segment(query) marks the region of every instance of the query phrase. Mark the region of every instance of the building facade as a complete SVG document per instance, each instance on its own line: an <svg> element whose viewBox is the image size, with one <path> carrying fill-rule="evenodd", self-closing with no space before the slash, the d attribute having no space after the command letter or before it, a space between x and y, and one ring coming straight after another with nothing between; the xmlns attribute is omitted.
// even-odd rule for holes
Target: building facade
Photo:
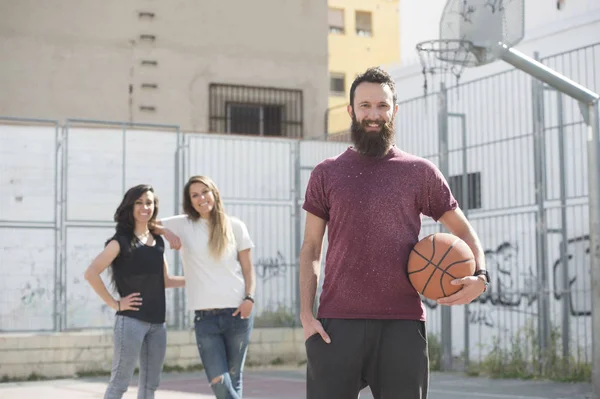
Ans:
<svg viewBox="0 0 600 399"><path fill-rule="evenodd" d="M399 0L329 0L329 106L327 118L328 122L327 130L331 134L338 134L348 130L350 122L346 109L348 103L350 86L356 75L371 66L392 64L400 62Z"/></svg>
<svg viewBox="0 0 600 399"><path fill-rule="evenodd" d="M190 0L162 1L140 0L124 2L116 0L96 1L58 0L44 5L32 0L15 1L0 0L0 116L56 119L60 121L71 118L179 125L184 131L241 133L285 137L322 137L328 93L327 54L327 5L317 0L289 1L276 0L199 2Z"/></svg>

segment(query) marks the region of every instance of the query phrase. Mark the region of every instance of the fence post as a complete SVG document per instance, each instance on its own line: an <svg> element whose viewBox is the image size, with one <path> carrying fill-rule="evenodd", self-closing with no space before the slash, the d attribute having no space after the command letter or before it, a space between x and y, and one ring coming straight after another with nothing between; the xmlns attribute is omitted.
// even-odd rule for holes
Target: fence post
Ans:
<svg viewBox="0 0 600 399"><path fill-rule="evenodd" d="M469 185L467 145L466 113L452 113L448 112L447 114L449 118L456 118L460 119L461 125L461 140L462 168L462 181L460 185L461 193L461 203L459 204L466 218L468 218L470 206L469 199L470 191L472 190ZM469 303L464 306L464 319L463 323L464 333L464 369L468 371L470 359L470 346L471 342L470 335L470 325L469 320L470 312Z"/></svg>
<svg viewBox="0 0 600 399"><path fill-rule="evenodd" d="M595 103L589 104L583 108L587 117L586 121L588 125L588 170L590 229L590 264L592 283L592 339L593 359L592 382L594 394L596 399L600 398L600 179L600 127L598 99Z"/></svg>
<svg viewBox="0 0 600 399"><path fill-rule="evenodd" d="M438 136L439 168L443 175L448 178L449 169L448 150L448 119L447 96L447 90L445 84L441 82L440 92L438 98ZM442 326L441 333L441 339L442 351L441 366L443 370L450 370L452 366L452 319L451 308L447 306L442 306L441 311L441 322Z"/></svg>
<svg viewBox="0 0 600 399"><path fill-rule="evenodd" d="M181 138L182 134L177 127L176 138L175 164L174 189L175 190L174 197L174 215L178 215L180 206L181 182L183 173L182 172L181 154L182 148ZM182 293L180 288L176 288L174 292L174 324L177 329L183 329L184 325L184 310L182 306ZM182 275L181 270L179 251L174 251L174 273L177 275Z"/></svg>
<svg viewBox="0 0 600 399"><path fill-rule="evenodd" d="M302 221L301 212L302 214L301 202L304 194L301 191L302 184L301 179L301 142L296 140L295 145L292 146L293 152L292 162L294 181L293 206L292 214L294 226L294 252L296 269L295 274L295 322L298 327L300 324L300 254L302 243Z"/></svg>
<svg viewBox="0 0 600 399"><path fill-rule="evenodd" d="M54 261L54 284L53 307L53 331L57 332L61 330L62 322L61 302L63 286L62 271L62 235L63 201L62 191L65 141L64 129L57 123L55 127L55 177L55 193L54 236L54 248L55 252Z"/></svg>
<svg viewBox="0 0 600 399"><path fill-rule="evenodd" d="M570 306L571 296L569 278L567 244L568 239L567 222L567 200L566 177L566 165L565 142L567 139L565 135L564 120L564 116L563 93L556 91L557 98L558 136L559 164L560 187L561 221L561 227L560 231L561 237L560 258L562 271L561 275L562 281L561 293L562 303L562 352L564 365L568 366L569 359L570 339Z"/></svg>
<svg viewBox="0 0 600 399"><path fill-rule="evenodd" d="M532 105L534 150L533 159L534 165L535 199L537 207L536 218L536 254L537 274L539 278L538 288L538 318L537 322L538 332L538 347L540 356L544 356L549 343L549 306L548 297L549 293L547 259L547 224L545 208L545 203L546 192L544 155L545 151L544 134L544 84L536 78L532 76ZM539 58L539 54L535 52L535 59ZM539 362L540 367L543 367L543 362Z"/></svg>

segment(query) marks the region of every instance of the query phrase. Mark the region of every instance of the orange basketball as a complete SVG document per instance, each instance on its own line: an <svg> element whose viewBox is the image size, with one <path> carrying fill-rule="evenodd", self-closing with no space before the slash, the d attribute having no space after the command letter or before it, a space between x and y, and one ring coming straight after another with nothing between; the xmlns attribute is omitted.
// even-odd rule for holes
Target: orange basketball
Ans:
<svg viewBox="0 0 600 399"><path fill-rule="evenodd" d="M415 245L411 251L408 262L408 276L415 289L424 297L434 300L451 295L462 289L462 285L452 285L451 280L473 275L476 268L474 256L469 246L461 239L454 235L445 233L435 233L424 238Z"/></svg>

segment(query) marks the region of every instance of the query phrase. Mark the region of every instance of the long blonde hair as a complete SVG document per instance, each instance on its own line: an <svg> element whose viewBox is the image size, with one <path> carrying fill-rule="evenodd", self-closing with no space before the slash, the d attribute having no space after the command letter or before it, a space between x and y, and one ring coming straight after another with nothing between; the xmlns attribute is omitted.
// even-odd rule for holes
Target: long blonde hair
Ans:
<svg viewBox="0 0 600 399"><path fill-rule="evenodd" d="M208 219L209 225L209 240L208 245L210 254L217 259L222 257L227 247L233 241L233 236L228 218L225 212L223 203L218 189L213 180L206 176L191 176L184 187L183 200L183 208L188 217L195 221L202 217L193 207L190 196L190 186L195 183L200 183L206 186L212 193L214 197L214 204Z"/></svg>

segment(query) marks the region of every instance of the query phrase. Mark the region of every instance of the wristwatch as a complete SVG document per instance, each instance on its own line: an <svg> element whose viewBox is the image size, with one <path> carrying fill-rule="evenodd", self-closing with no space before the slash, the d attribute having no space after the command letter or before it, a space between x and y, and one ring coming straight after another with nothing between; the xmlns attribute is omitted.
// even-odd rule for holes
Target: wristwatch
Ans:
<svg viewBox="0 0 600 399"><path fill-rule="evenodd" d="M475 271L474 276L484 275L485 277L485 282L484 280L485 285L484 292L486 291L491 281L490 279L489 272L485 269L480 269Z"/></svg>
<svg viewBox="0 0 600 399"><path fill-rule="evenodd" d="M253 303L255 302L254 297L250 294L246 294L246 295L243 300L248 300L252 302Z"/></svg>

